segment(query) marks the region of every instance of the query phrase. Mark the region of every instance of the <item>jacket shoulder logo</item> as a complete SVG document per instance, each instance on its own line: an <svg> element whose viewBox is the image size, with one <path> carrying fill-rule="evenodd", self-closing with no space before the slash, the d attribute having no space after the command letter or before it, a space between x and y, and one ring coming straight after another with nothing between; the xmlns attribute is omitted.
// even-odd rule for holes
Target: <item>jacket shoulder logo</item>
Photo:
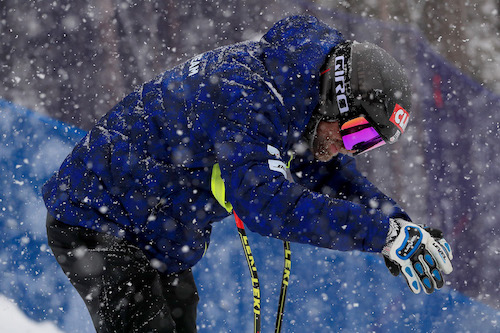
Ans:
<svg viewBox="0 0 500 333"><path fill-rule="evenodd" d="M281 155L278 149L270 145L267 145L267 152L272 156L278 159L269 159L268 162L269 169L275 171L282 173L285 178L287 177L286 167L285 163L281 161Z"/></svg>
<svg viewBox="0 0 500 333"><path fill-rule="evenodd" d="M189 72L188 77L198 74L199 70L199 65L201 61L203 55L201 54L200 54L191 59L189 63Z"/></svg>

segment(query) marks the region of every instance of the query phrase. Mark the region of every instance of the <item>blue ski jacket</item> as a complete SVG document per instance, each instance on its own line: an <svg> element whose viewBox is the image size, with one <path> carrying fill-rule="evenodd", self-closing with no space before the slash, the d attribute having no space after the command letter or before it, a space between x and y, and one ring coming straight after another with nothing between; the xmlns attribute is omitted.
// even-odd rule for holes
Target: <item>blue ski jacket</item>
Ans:
<svg viewBox="0 0 500 333"><path fill-rule="evenodd" d="M301 149L301 139L310 118L319 101L319 72L328 54L343 38L339 32L310 16L292 16L277 23L257 42L250 41L223 47L199 55L143 84L110 110L78 144L43 188L44 199L49 213L62 222L113 234L125 238L142 249L152 259L157 259L158 269L168 274L191 267L200 260L209 242L212 224L228 216L233 208L249 229L265 236L339 250L381 251L388 231L389 216L408 217L394 201L382 193L358 172L351 157L340 155L329 162L317 162L307 152L296 156L290 163L288 152ZM288 163L296 182L287 181L285 168Z"/></svg>

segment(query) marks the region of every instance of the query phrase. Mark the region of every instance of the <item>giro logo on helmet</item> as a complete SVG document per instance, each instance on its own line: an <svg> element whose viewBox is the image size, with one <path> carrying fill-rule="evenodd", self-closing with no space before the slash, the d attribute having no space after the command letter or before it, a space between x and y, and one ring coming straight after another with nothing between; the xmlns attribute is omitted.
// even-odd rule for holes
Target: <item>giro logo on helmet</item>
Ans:
<svg viewBox="0 0 500 333"><path fill-rule="evenodd" d="M396 105L390 119L390 121L396 125L402 133L404 132L408 123L409 119L409 113L403 108L398 104L396 104Z"/></svg>
<svg viewBox="0 0 500 333"><path fill-rule="evenodd" d="M337 84L335 88L337 103L339 110L341 114L349 111L349 107L345 93L345 63L344 56L337 56L335 59L335 81Z"/></svg>

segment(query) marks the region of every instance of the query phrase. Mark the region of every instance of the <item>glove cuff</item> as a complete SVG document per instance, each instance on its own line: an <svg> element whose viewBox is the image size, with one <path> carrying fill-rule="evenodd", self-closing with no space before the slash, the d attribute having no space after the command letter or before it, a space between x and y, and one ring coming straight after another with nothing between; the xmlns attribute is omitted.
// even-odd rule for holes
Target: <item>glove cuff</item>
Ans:
<svg viewBox="0 0 500 333"><path fill-rule="evenodd" d="M398 219L390 218L389 221L389 230L387 234L386 241L386 242L381 252L384 256L389 257L390 250L401 229L403 228L404 224L407 224L408 222L402 219L396 218Z"/></svg>

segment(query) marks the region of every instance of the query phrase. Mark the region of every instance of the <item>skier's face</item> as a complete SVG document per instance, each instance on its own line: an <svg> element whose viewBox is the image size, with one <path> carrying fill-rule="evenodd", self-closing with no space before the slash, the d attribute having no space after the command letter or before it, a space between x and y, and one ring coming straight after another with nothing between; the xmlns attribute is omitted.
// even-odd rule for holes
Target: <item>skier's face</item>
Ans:
<svg viewBox="0 0 500 333"><path fill-rule="evenodd" d="M338 153L347 154L354 152L355 151L349 151L345 149L340 132L339 124L337 121L333 122L320 121L318 125L314 141L313 142L313 148L312 150L316 159L325 162L330 160L338 154Z"/></svg>

